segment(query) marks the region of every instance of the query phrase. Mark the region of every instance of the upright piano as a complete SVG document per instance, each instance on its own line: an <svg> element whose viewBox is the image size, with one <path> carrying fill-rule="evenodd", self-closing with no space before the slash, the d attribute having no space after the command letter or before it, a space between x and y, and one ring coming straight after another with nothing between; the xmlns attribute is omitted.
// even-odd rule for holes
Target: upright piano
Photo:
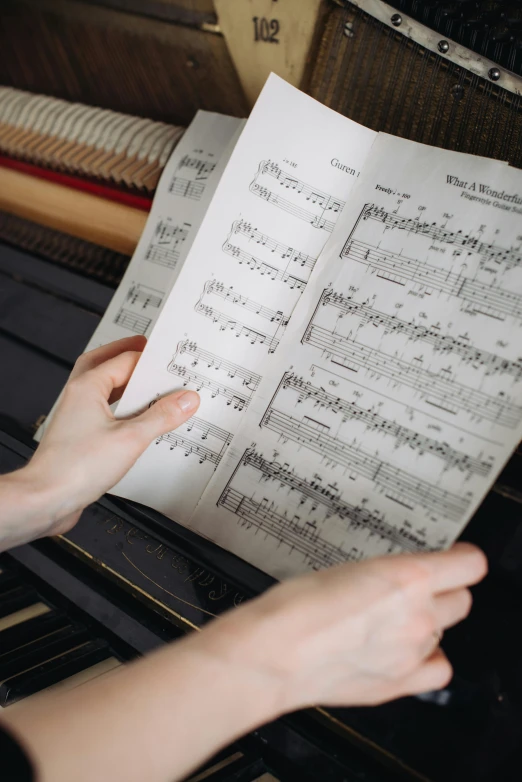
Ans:
<svg viewBox="0 0 522 782"><path fill-rule="evenodd" d="M372 128L433 145L493 157L522 168L522 4L492 0L398 0L390 4L370 0L3 0L0 9L0 86L67 103L78 103L177 127L187 126L198 107L245 117L269 70L274 70L328 106ZM521 452L515 453L461 537L482 546L490 561L490 575L474 590L474 607L468 619L445 635L442 644L454 667L455 677L444 690L371 708L330 709L320 707L291 715L263 727L227 748L190 778L212 782L288 782L390 782L400 779L436 782L513 782L522 774L522 509ZM271 579L251 566L146 507L108 496L86 509L76 527L65 535L19 547L0 557L0 710L51 687L72 687L198 628L270 586ZM151 161L148 181L122 181L107 167L105 176L54 156L35 155L34 136L8 134L0 96L0 472L9 472L24 464L36 447L32 437L61 390L74 361L92 335L124 271L153 194L162 163ZM133 227L125 242L68 213L67 203L78 194L103 201L127 212ZM63 212L45 199L45 186L64 189ZM19 196L6 182L20 184Z"/></svg>

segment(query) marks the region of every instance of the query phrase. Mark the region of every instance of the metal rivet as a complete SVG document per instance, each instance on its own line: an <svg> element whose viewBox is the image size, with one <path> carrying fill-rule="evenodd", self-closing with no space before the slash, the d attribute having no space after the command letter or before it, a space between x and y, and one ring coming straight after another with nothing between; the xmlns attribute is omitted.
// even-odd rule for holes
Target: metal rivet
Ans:
<svg viewBox="0 0 522 782"><path fill-rule="evenodd" d="M353 24L352 22L347 22L344 26L344 35L348 37L354 37Z"/></svg>
<svg viewBox="0 0 522 782"><path fill-rule="evenodd" d="M451 89L451 93L454 99L458 101L459 100L461 100L464 96L464 88L463 86L459 84L455 84Z"/></svg>
<svg viewBox="0 0 522 782"><path fill-rule="evenodd" d="M491 68L488 73L489 77L492 81L497 81L501 78L501 73L499 69L497 68Z"/></svg>
<svg viewBox="0 0 522 782"><path fill-rule="evenodd" d="M392 15L391 20L392 25L396 26L397 27L401 25L402 23L402 19L401 15L396 13Z"/></svg>
<svg viewBox="0 0 522 782"><path fill-rule="evenodd" d="M447 53L449 49L449 45L448 41L444 40L440 40L438 44L438 50L442 53Z"/></svg>

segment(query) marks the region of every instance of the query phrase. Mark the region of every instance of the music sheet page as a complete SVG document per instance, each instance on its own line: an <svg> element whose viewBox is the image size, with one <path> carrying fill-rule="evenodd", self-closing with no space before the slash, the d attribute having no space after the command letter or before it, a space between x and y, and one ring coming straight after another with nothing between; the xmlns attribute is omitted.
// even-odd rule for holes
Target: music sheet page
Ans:
<svg viewBox="0 0 522 782"><path fill-rule="evenodd" d="M379 134L359 182L321 258L314 282L305 292L279 350L277 363L265 378L238 434L192 518L191 527L278 578L382 553L446 548L461 532L522 435L522 174L497 162L437 149Z"/></svg>
<svg viewBox="0 0 522 782"><path fill-rule="evenodd" d="M305 291L317 259L343 209L376 134L339 115L272 75L269 79L238 142L186 262L153 331L152 336L117 410L122 417L139 411L164 394L183 387L200 391L201 405L196 416L179 429L154 442L113 492L149 505L178 521L186 523L225 453L266 372L273 365L296 303Z"/></svg>
<svg viewBox="0 0 522 782"><path fill-rule="evenodd" d="M204 111L199 111L179 142L166 165L157 188L152 208L142 235L123 278L100 323L86 349L92 349L123 337L141 334L148 337L187 256L245 120Z"/></svg>

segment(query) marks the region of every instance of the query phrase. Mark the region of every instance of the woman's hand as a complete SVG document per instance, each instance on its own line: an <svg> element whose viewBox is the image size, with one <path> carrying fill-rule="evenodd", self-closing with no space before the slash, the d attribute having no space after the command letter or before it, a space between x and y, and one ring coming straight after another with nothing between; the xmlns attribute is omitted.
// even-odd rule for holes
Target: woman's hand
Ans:
<svg viewBox="0 0 522 782"><path fill-rule="evenodd" d="M264 679L267 692L275 692L278 711L282 713L315 704L337 706L374 704L403 696L443 687L451 678L452 668L438 644L443 631L463 619L471 608L471 596L467 587L480 581L487 572L487 562L480 550L468 544L458 544L447 552L383 557L356 564L347 564L294 579L273 588L262 596L218 620L193 641L230 665L231 670L250 672L252 680Z"/></svg>
<svg viewBox="0 0 522 782"><path fill-rule="evenodd" d="M109 405L120 398L147 342L144 337L137 336L114 342L82 355L77 361L38 449L26 467L1 479L0 494L8 502L0 516L0 545L3 537L10 545L39 536L62 533L72 527L84 508L116 484L155 438L178 427L194 414L199 404L199 395L192 391L179 391L164 397L142 414L130 419L116 420ZM8 501L11 496L18 499L16 503Z"/></svg>

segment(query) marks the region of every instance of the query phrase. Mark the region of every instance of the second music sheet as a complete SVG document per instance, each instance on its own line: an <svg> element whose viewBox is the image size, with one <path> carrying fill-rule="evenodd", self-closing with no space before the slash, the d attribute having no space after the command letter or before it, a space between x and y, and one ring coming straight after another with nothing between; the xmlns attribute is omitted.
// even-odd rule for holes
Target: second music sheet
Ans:
<svg viewBox="0 0 522 782"><path fill-rule="evenodd" d="M317 259L332 232L374 140L375 133L344 118L271 75L236 146L203 223L175 285L159 317L147 347L117 410L120 417L135 413L168 392L183 387L200 391L201 405L196 416L179 429L154 442L113 492L156 508L177 521L187 523L234 436L265 374L275 361L294 309L308 286Z"/></svg>

